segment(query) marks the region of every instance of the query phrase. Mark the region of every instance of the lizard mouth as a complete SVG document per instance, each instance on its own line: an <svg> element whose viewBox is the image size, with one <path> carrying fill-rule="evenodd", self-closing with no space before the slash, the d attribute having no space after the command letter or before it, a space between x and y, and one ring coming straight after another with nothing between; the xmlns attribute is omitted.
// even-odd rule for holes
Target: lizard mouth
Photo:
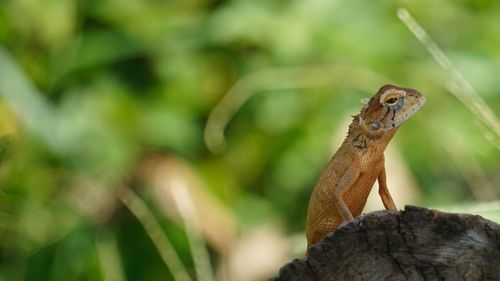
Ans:
<svg viewBox="0 0 500 281"><path fill-rule="evenodd" d="M421 97L408 111L400 113L402 114L396 118L393 122L393 127L397 127L401 125L404 122L412 116L424 105L426 101L424 97Z"/></svg>

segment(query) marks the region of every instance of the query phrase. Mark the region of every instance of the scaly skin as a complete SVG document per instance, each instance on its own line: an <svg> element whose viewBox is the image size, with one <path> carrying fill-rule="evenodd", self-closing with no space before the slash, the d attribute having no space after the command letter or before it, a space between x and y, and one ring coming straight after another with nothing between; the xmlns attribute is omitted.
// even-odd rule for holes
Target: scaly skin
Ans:
<svg viewBox="0 0 500 281"><path fill-rule="evenodd" d="M358 115L354 116L346 138L341 146L334 155L316 184L310 199L307 217L306 235L308 243L308 247L320 241L340 224L360 215L366 203L367 198L376 180L379 184L379 193L386 209L391 210L397 210L387 187L384 159L384 150L402 123L414 114L425 102L425 98L416 90L390 85L383 85L365 106Z"/></svg>

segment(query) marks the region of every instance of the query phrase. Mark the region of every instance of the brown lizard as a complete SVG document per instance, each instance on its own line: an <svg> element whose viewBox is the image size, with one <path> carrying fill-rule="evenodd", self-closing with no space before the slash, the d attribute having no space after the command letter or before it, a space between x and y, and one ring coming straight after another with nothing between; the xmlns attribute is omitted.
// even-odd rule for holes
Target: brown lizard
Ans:
<svg viewBox="0 0 500 281"><path fill-rule="evenodd" d="M340 224L360 215L366 203L367 198L376 180L379 184L379 194L386 209L391 210L397 210L387 187L384 159L384 150L402 123L418 111L425 102L425 98L416 90L390 85L384 85L378 91L362 109L358 115L354 116L349 128L347 136L340 147L331 159L318 181L311 196L308 209L306 232L308 247L320 241Z"/></svg>

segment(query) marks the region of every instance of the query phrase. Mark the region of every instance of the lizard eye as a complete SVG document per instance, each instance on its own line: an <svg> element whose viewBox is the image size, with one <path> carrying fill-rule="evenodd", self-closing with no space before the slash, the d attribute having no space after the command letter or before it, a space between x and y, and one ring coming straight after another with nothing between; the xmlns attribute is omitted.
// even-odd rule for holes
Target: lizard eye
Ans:
<svg viewBox="0 0 500 281"><path fill-rule="evenodd" d="M396 97L392 97L390 98L385 101L386 105L387 105L391 106L396 104L397 103L399 99Z"/></svg>

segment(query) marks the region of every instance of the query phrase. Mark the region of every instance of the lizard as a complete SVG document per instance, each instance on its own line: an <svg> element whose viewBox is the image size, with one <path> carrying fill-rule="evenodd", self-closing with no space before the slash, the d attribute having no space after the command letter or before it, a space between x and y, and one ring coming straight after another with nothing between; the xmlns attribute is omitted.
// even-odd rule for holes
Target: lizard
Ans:
<svg viewBox="0 0 500 281"><path fill-rule="evenodd" d="M386 210L398 210L387 187L384 151L398 129L405 121L418 111L425 102L425 98L416 90L388 84L381 87L373 97L365 104L360 113L354 116L345 139L327 165L316 184L310 198L307 214L306 231L307 249L321 240L339 225L360 215L366 203L367 198L374 184L378 179L380 197Z"/></svg>

